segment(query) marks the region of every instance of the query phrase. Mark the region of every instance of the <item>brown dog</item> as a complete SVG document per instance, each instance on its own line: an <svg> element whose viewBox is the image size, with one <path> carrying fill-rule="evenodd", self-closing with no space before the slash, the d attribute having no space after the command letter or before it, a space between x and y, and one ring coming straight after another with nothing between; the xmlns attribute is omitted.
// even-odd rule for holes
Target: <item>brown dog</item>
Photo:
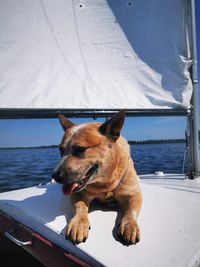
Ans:
<svg viewBox="0 0 200 267"><path fill-rule="evenodd" d="M142 204L142 195L139 185L139 181L130 156L129 146L123 137L120 136L120 131L123 125L125 116L125 112L123 110L116 114L103 124L92 122L76 125L66 119L63 115L59 115L60 122L65 132L60 145L61 159L52 176L56 181L63 184L63 194L72 195L73 204L75 211L75 215L67 226L66 237L75 243L79 243L85 241L88 237L90 225L88 218L88 211L90 203L93 199L105 200L111 198L117 200L122 211L122 217L118 231L118 234L124 243L128 245L139 242L140 237L140 233L138 225L136 221Z"/></svg>

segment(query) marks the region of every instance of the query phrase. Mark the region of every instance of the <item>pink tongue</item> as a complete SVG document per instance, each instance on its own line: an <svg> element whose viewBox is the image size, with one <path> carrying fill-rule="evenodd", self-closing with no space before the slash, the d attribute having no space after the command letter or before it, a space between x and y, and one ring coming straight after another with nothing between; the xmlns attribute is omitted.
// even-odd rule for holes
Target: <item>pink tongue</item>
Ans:
<svg viewBox="0 0 200 267"><path fill-rule="evenodd" d="M70 183L72 184L64 185L63 184L62 190L64 194L64 195L68 195L72 194L73 191L78 187L78 183Z"/></svg>

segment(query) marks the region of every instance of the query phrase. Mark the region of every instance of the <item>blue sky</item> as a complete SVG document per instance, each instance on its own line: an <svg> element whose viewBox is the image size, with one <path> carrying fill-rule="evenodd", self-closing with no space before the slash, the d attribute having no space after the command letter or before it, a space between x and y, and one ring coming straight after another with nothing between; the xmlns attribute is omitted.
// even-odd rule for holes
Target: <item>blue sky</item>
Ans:
<svg viewBox="0 0 200 267"><path fill-rule="evenodd" d="M50 145L59 143L63 133L63 131L57 119L29 119L23 120L4 120L0 121L0 147L31 146ZM180 118L172 117L158 117L156 118L126 118L125 124L123 128L122 133L127 139L132 140L156 139L179 138L184 138L185 123L186 124L185 118L179 117ZM89 119L73 119L72 121L76 123L86 122ZM97 121L103 122L105 119L100 119Z"/></svg>
<svg viewBox="0 0 200 267"><path fill-rule="evenodd" d="M59 144L63 131L59 124L57 119L21 119L17 120L0 120L0 147L32 146ZM144 118L140 117L132 118L126 118L125 124L123 128L122 133L128 140L135 140L158 139L180 138L184 138L186 125L186 117L148 117ZM197 42L198 60L200 63L200 19L197 15ZM76 123L86 122L89 119L73 119L72 121ZM197 14L200 14L200 1L196 1ZM105 120L100 118L98 121L102 122ZM200 66L198 72L200 78Z"/></svg>

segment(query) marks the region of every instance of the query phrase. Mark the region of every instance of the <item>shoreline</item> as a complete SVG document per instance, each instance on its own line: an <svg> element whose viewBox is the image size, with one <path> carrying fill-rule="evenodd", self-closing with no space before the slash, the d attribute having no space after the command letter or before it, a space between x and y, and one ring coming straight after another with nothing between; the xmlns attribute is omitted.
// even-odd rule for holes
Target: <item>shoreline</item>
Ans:
<svg viewBox="0 0 200 267"><path fill-rule="evenodd" d="M185 139L163 139L159 140L144 140L140 141L134 140L128 140L128 142L130 145L137 144L162 144L179 143L185 143ZM21 147L0 147L0 150L12 150L29 149L44 149L53 148L57 148L60 146L56 145L49 145L45 146L37 146Z"/></svg>

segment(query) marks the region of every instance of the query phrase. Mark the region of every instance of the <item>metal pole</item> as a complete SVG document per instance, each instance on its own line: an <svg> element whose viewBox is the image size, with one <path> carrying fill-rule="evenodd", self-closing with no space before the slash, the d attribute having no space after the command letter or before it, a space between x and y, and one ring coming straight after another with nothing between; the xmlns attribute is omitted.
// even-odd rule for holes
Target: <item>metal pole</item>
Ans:
<svg viewBox="0 0 200 267"><path fill-rule="evenodd" d="M191 154L192 163L191 178L196 178L200 176L200 170L199 149L199 131L198 127L199 121L198 98L198 84L197 63L197 58L196 37L196 31L195 10L195 0L191 0L191 4L192 34L192 57L193 61L192 70L193 93L192 99L192 103L191 113L189 117L190 123L189 122L190 127L191 141L191 150L192 156Z"/></svg>

